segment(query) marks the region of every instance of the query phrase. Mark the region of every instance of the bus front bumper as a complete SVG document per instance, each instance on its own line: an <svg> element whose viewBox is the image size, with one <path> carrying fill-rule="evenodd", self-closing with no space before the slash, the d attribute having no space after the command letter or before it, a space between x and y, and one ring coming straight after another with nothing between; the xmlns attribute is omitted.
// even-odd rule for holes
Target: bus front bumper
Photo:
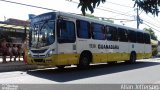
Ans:
<svg viewBox="0 0 160 90"><path fill-rule="evenodd" d="M27 56L27 64L33 65L37 65L50 66L55 66L56 61L55 63L56 57L57 56L53 55L49 57L38 57L34 58L36 57Z"/></svg>

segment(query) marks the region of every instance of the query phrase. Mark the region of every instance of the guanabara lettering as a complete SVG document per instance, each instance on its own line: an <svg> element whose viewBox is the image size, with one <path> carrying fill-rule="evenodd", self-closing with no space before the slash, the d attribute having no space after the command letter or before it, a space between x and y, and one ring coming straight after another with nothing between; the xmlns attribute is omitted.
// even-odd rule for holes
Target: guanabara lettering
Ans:
<svg viewBox="0 0 160 90"><path fill-rule="evenodd" d="M108 45L98 44L98 49L119 49L119 46L117 45Z"/></svg>

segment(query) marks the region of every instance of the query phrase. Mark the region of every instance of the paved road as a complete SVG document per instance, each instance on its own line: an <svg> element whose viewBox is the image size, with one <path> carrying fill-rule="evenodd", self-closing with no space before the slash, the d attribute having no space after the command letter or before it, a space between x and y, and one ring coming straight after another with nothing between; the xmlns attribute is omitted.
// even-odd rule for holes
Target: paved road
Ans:
<svg viewBox="0 0 160 90"><path fill-rule="evenodd" d="M160 83L160 59L149 59L147 60L143 60L139 61L135 64L129 65L131 64L120 63L113 65L104 64L100 65L94 65L89 67L89 69L85 70L80 70L74 67L67 68L63 70L58 70L54 68L43 69L39 70L33 70L25 72L26 71L20 71L8 72L0 73L0 83L3 84L47 84L120 84L124 83L135 84L147 84Z"/></svg>

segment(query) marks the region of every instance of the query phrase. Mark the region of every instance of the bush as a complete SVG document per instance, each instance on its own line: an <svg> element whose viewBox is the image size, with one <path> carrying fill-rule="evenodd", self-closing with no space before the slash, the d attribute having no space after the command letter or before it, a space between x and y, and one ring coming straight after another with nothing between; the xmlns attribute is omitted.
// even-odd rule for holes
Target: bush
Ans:
<svg viewBox="0 0 160 90"><path fill-rule="evenodd" d="M152 56L156 56L158 53L158 46L156 45L152 45Z"/></svg>

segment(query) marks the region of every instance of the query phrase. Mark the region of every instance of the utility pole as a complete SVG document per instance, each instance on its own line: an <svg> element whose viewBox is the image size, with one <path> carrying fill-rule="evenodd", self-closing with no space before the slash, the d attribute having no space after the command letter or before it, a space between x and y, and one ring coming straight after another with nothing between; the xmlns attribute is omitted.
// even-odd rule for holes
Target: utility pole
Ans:
<svg viewBox="0 0 160 90"><path fill-rule="evenodd" d="M139 21L140 23L139 13L138 6L137 9L137 29L139 29Z"/></svg>

